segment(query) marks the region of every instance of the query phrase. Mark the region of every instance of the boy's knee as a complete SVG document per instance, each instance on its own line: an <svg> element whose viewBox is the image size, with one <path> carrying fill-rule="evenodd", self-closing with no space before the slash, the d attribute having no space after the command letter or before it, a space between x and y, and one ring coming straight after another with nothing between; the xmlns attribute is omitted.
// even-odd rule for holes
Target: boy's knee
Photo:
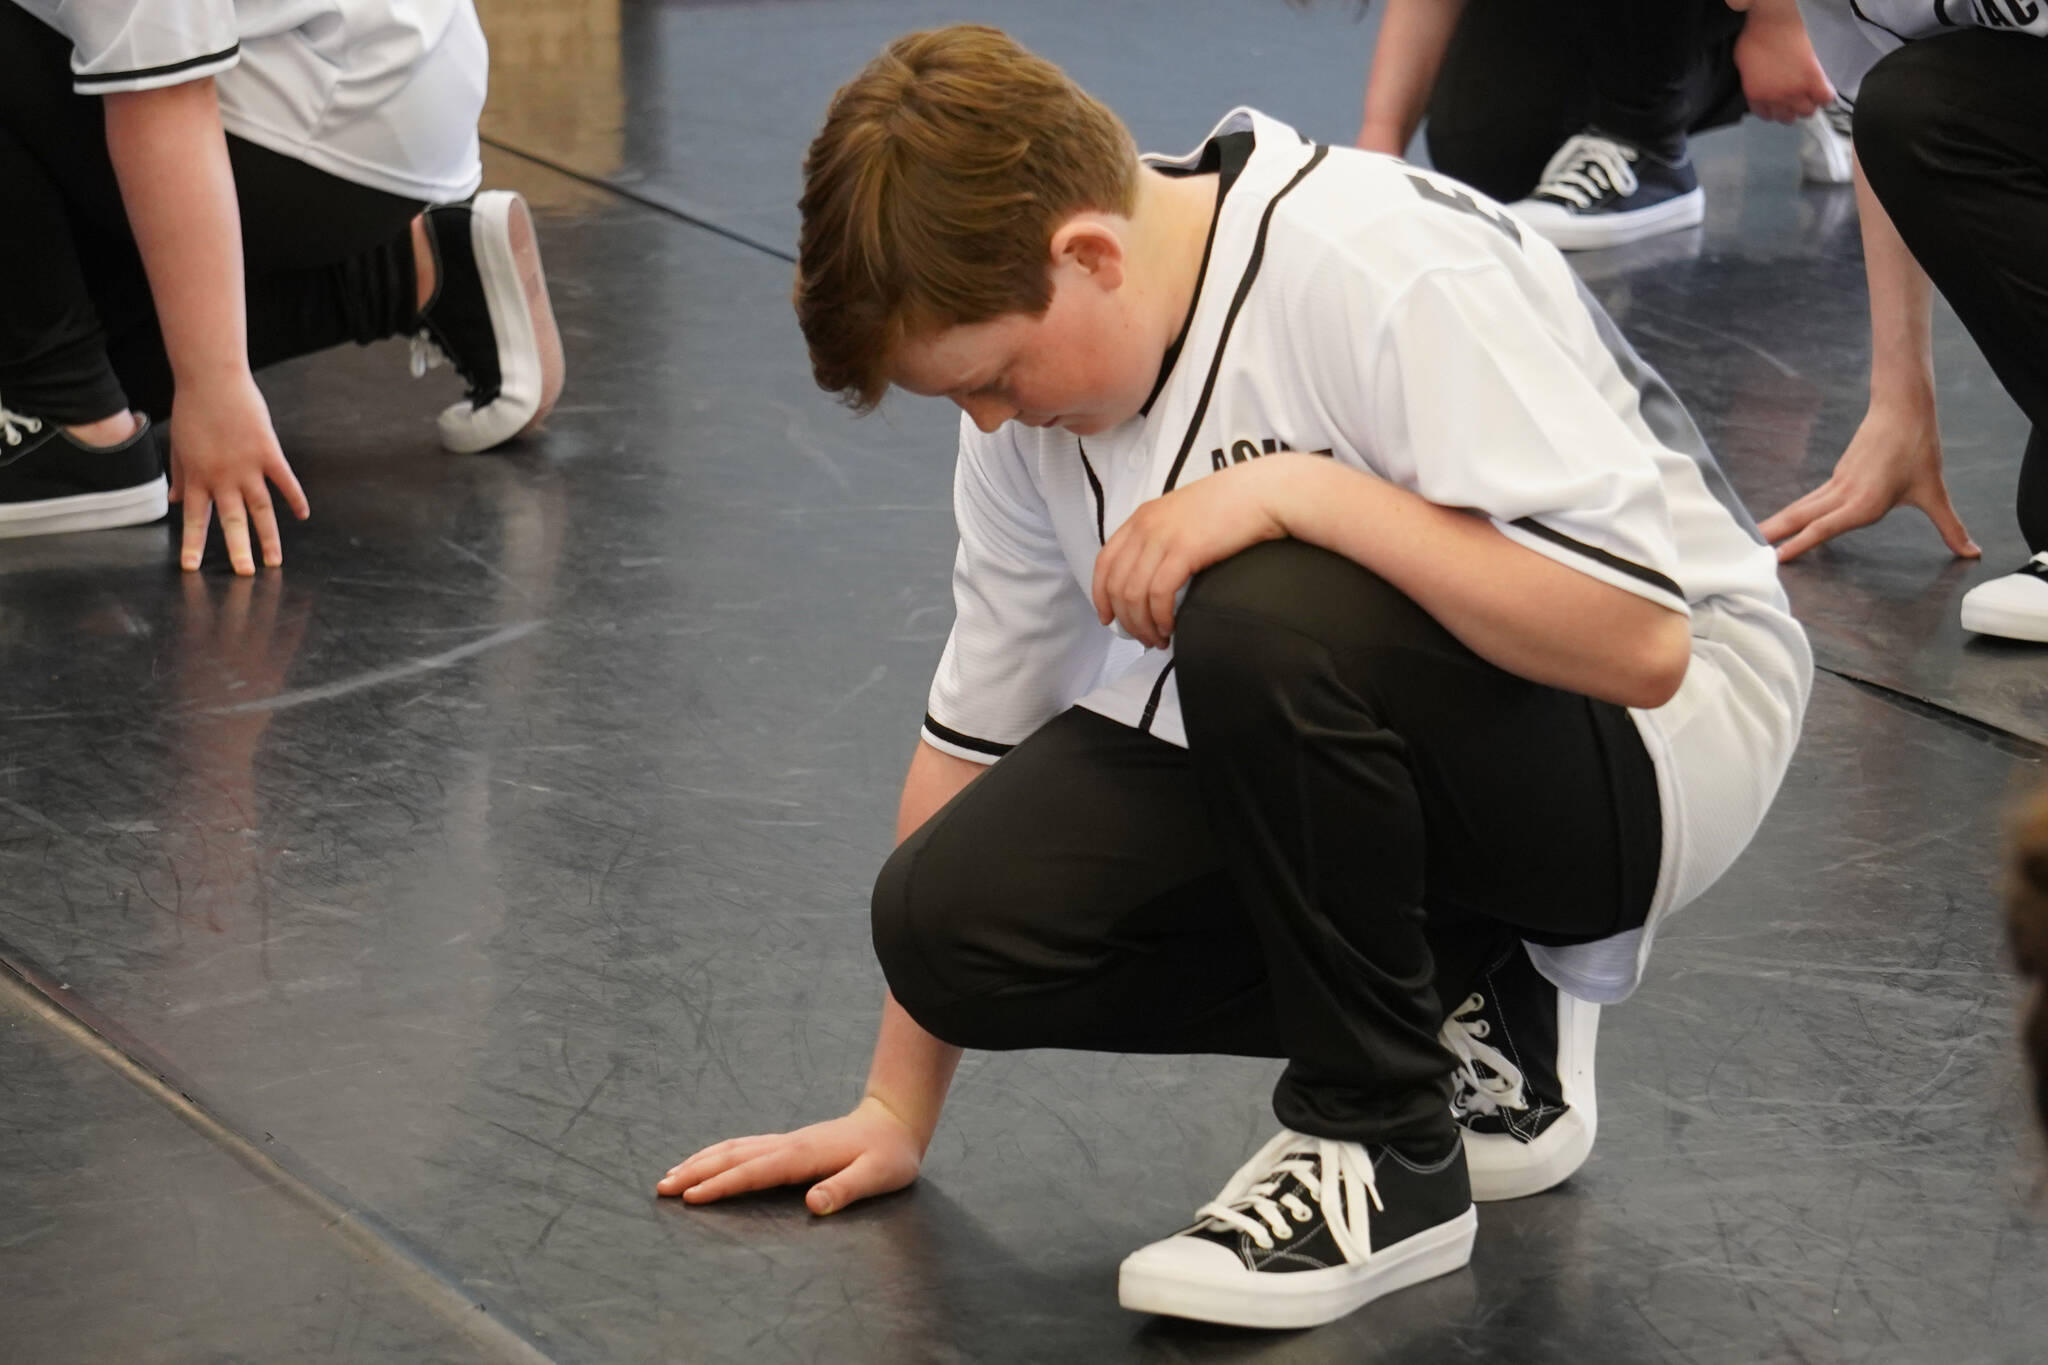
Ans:
<svg viewBox="0 0 2048 1365"><path fill-rule="evenodd" d="M1345 557L1290 538L1253 547L1205 571L1193 584L1176 622L1175 655L1183 692L1285 682L1301 674L1305 660L1407 641L1442 629L1406 596L1377 575Z"/></svg>
<svg viewBox="0 0 2048 1365"><path fill-rule="evenodd" d="M939 995L939 986L926 966L929 935L925 927L931 918L919 894L923 887L916 873L923 832L899 845L878 874L871 900L871 930L876 956L893 996L916 1019Z"/></svg>
<svg viewBox="0 0 2048 1365"><path fill-rule="evenodd" d="M1878 62L1863 80L1856 103L1852 129L1856 151L1874 187L1890 192L1901 188L1923 167L1953 121L1969 118L1967 110L1958 105L1953 70L1934 43L1908 43Z"/></svg>
<svg viewBox="0 0 2048 1365"><path fill-rule="evenodd" d="M878 876L871 900L871 928L875 954L896 1002L928 1033L956 1046L977 1046L976 1040L959 1035L956 1006L976 989L972 974L967 968L979 911L993 891L986 887L976 891L933 865L926 846L936 831L928 827L897 847Z"/></svg>

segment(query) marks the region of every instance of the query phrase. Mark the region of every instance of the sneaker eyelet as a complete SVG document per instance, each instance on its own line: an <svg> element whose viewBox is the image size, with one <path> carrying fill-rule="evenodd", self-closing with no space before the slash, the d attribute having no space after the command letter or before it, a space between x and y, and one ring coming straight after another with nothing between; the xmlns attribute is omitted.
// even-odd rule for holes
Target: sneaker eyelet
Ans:
<svg viewBox="0 0 2048 1365"><path fill-rule="evenodd" d="M1312 1220L1313 1215L1312 1211L1305 1209L1292 1215L1297 1223L1307 1223Z"/></svg>

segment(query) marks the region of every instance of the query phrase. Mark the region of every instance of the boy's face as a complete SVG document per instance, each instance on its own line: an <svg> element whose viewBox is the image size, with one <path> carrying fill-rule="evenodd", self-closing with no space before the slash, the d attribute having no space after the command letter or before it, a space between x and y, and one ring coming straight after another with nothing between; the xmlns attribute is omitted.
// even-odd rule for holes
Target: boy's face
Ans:
<svg viewBox="0 0 2048 1365"><path fill-rule="evenodd" d="M1042 317L1012 314L903 341L893 362L893 382L909 392L954 400L985 433L1013 420L1035 427L1057 426L1082 437L1115 427L1139 412L1156 380L1164 348L1151 341L1125 295L1120 264L1106 268L1101 261L1069 256L1054 259L1052 301Z"/></svg>

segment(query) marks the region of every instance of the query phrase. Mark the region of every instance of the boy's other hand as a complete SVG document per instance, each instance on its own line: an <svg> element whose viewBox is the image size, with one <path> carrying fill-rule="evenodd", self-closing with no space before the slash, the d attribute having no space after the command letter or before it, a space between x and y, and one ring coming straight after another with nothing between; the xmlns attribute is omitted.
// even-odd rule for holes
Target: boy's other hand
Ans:
<svg viewBox="0 0 2048 1365"><path fill-rule="evenodd" d="M1872 407L1827 482L1765 520L1759 528L1767 541L1778 546L1779 561L1787 562L1838 534L1876 522L1895 507L1908 504L1928 516L1952 553L1972 559L1981 554L1953 508L1943 475L1940 439L1933 412L1901 414Z"/></svg>
<svg viewBox="0 0 2048 1365"><path fill-rule="evenodd" d="M1215 472L1141 506L1109 539L1097 557L1091 595L1101 623L1119 625L1131 638L1150 648L1164 648L1172 637L1178 593L1196 573L1251 546L1287 534L1277 501L1295 491L1302 460L1328 463L1319 457L1281 452Z"/></svg>
<svg viewBox="0 0 2048 1365"><path fill-rule="evenodd" d="M731 1139L703 1149L669 1171L655 1186L658 1195L682 1197L687 1204L704 1204L737 1194L814 1180L804 1199L813 1214L830 1214L858 1200L904 1188L917 1179L924 1146L912 1129L877 1099L869 1096L847 1115L789 1132Z"/></svg>
<svg viewBox="0 0 2048 1365"><path fill-rule="evenodd" d="M1749 109L1760 117L1783 123L1796 122L1832 101L1836 94L1814 51L1796 7L1790 0L1751 4L1733 53Z"/></svg>
<svg viewBox="0 0 2048 1365"><path fill-rule="evenodd" d="M255 572L249 533L253 530L265 564L274 568L283 562L277 520L268 486L273 483L301 521L310 514L307 500L280 448L264 401L247 371L211 383L180 387L174 402L170 426L172 461L170 500L183 504L182 568L199 569L209 522L216 508L233 572L246 576Z"/></svg>

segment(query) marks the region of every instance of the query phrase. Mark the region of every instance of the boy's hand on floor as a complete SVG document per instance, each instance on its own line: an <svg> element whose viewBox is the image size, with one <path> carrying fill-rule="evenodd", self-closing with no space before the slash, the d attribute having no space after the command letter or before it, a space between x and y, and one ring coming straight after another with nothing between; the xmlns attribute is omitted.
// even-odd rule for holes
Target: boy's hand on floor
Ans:
<svg viewBox="0 0 2048 1365"><path fill-rule="evenodd" d="M737 1194L815 1180L804 1200L811 1213L830 1214L860 1199L904 1188L917 1179L924 1145L908 1125L871 1096L845 1116L789 1132L732 1139L701 1150L671 1170L655 1185L658 1195L682 1197L689 1204L705 1204Z"/></svg>
<svg viewBox="0 0 2048 1365"><path fill-rule="evenodd" d="M1953 508L1943 475L1941 445L1933 413L1900 415L1872 407L1827 482L1763 521L1759 529L1767 541L1778 546L1778 559L1784 563L1846 531L1871 524L1902 504L1918 508L1930 519L1953 554L1973 559L1981 554Z"/></svg>
<svg viewBox="0 0 2048 1365"><path fill-rule="evenodd" d="M1733 53L1749 109L1760 117L1788 124L1811 114L1835 98L1834 90L1813 49L1795 5L1786 0L1748 5L1748 14Z"/></svg>
<svg viewBox="0 0 2048 1365"><path fill-rule="evenodd" d="M233 572L242 575L254 574L250 535L253 528L265 565L275 567L283 562L276 517L268 485L273 483L301 521L311 509L279 445L264 401L251 376L246 371L209 385L196 384L180 388L174 401L170 427L172 458L171 501L184 505L181 566L188 571L199 568L210 518L217 508Z"/></svg>
<svg viewBox="0 0 2048 1365"><path fill-rule="evenodd" d="M1102 624L1117 623L1133 639L1150 648L1164 648L1173 634L1177 596L1194 574L1253 545L1286 535L1277 501L1295 490L1300 461L1326 460L1283 451L1210 474L1143 505L1113 534L1097 557L1091 596Z"/></svg>

